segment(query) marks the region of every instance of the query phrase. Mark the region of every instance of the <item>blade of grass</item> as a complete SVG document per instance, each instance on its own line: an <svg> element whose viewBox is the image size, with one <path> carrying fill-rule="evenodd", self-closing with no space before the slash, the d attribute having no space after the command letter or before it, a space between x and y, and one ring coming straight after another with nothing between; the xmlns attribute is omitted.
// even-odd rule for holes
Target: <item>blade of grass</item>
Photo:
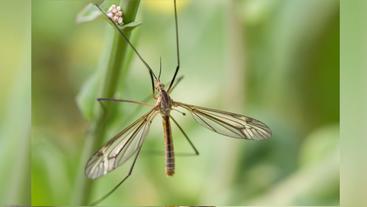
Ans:
<svg viewBox="0 0 367 207"><path fill-rule="evenodd" d="M83 147L84 147L81 160L81 167L78 172L75 189L72 200L72 204L77 205L87 205L90 201L94 182L91 180L86 178L84 174L84 165L89 157L96 149L102 145L106 133L107 127L106 123L111 110L108 108L102 109L98 108L95 116L93 116L90 133L88 134ZM121 70L122 67L128 59L126 54L128 46L116 31L113 31L112 45L109 58L105 67L103 83L102 81L99 96L102 97L113 97L117 89ZM125 23L134 22L139 6L141 0L127 1L124 19ZM126 31L126 36L130 38L131 31ZM119 2L121 6L123 1Z"/></svg>

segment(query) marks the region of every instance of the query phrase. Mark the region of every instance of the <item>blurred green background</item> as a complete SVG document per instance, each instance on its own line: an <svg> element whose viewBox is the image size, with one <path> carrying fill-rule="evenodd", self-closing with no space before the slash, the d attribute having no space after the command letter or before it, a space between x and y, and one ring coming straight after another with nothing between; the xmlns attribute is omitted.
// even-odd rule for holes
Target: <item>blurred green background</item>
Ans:
<svg viewBox="0 0 367 207"><path fill-rule="evenodd" d="M30 147L31 115L31 44L30 38L31 30L31 21L29 17L31 13L30 6L30 2L18 1L1 1L0 14L0 113L0 206L14 205L29 206L31 201L30 184ZM13 10L8 8L16 8L17 12L22 14L14 18Z"/></svg>
<svg viewBox="0 0 367 207"><path fill-rule="evenodd" d="M179 1L179 26L182 74L184 79L172 94L173 100L240 113L257 118L268 124L273 129L273 137L267 141L255 142L228 138L211 132L197 124L190 115L185 117L174 113L201 153L199 157L177 157L177 169L174 177L166 177L164 173L164 158L149 152L163 150L163 136L159 118L154 121L132 176L111 197L104 201L103 205L258 205L262 204L311 205L337 205L339 201L339 171L338 150L339 128L339 2L335 0L220 0ZM102 19L83 24L75 24L77 13L88 3L84 1L60 1L38 0L32 2L32 178L32 205L67 205L74 195L77 175L86 163L81 161L83 145L90 125L85 108L78 109L77 98L83 88L93 95L96 89L84 85L99 74L95 72L102 64L110 46L108 44L113 28ZM162 81L169 82L176 65L173 10L171 0L142 0L138 18L143 24L133 31L133 41L145 58L156 70L159 66L159 58L162 57L163 67ZM122 71L116 97L143 100L151 91L148 73L136 56L132 55L132 61L128 69ZM145 110L136 111L134 106L121 104L109 121L107 140ZM123 167L94 182L93 200L104 194L118 182L126 172L127 168ZM191 150L177 128L172 128L176 152L186 152ZM106 9L114 1L106 1L103 5Z"/></svg>

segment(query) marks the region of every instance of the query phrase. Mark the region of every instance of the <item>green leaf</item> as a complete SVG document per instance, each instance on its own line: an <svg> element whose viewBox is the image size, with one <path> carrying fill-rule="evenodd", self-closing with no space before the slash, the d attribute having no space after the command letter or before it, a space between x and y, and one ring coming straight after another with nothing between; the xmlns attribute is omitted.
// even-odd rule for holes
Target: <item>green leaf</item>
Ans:
<svg viewBox="0 0 367 207"><path fill-rule="evenodd" d="M83 23L92 21L99 17L102 13L100 11L95 5L96 4L91 3L89 4L81 10L77 16L76 21L78 23Z"/></svg>
<svg viewBox="0 0 367 207"><path fill-rule="evenodd" d="M135 22L130 22L130 23L119 26L117 26L121 29L126 29L124 30L129 29L130 29L130 30L135 28L141 25L143 23L139 21L133 21Z"/></svg>

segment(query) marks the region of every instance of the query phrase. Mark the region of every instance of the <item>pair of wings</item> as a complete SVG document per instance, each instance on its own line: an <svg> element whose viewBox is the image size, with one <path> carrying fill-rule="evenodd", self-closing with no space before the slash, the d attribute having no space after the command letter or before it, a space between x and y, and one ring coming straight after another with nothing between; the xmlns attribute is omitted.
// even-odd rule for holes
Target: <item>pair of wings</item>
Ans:
<svg viewBox="0 0 367 207"><path fill-rule="evenodd" d="M88 160L85 170L85 173L88 178L95 179L106 174L125 163L127 161L141 149L145 137L149 130L152 121L159 112L156 108L154 108L116 135L109 141ZM174 102L174 106L183 108L189 111L197 122L203 126L217 133L234 138L257 140L265 139L271 137L271 131L269 127L263 123L255 119L242 115L218 110L186 104L178 102Z"/></svg>

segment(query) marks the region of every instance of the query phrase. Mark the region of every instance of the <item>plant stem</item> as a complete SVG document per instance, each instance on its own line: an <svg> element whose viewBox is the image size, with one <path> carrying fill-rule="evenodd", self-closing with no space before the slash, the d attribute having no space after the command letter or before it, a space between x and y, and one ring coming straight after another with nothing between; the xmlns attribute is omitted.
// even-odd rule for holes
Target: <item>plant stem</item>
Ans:
<svg viewBox="0 0 367 207"><path fill-rule="evenodd" d="M88 205L92 194L92 190L94 182L84 176L84 166L89 156L91 156L97 148L101 146L103 143L107 128L107 121L111 110L108 108L101 108L99 107L91 125L91 130L86 139L82 155L81 166L78 173L72 203L74 205ZM117 89L121 70L128 58L126 54L127 52L128 46L117 31L113 31L112 45L109 58L105 67L104 74L104 79L101 88L100 97L113 97ZM132 0L127 3L125 11L124 20L125 23L129 23L134 21L140 4L140 0ZM126 37L130 37L131 31L125 31ZM122 5L123 0L121 0L120 5Z"/></svg>

